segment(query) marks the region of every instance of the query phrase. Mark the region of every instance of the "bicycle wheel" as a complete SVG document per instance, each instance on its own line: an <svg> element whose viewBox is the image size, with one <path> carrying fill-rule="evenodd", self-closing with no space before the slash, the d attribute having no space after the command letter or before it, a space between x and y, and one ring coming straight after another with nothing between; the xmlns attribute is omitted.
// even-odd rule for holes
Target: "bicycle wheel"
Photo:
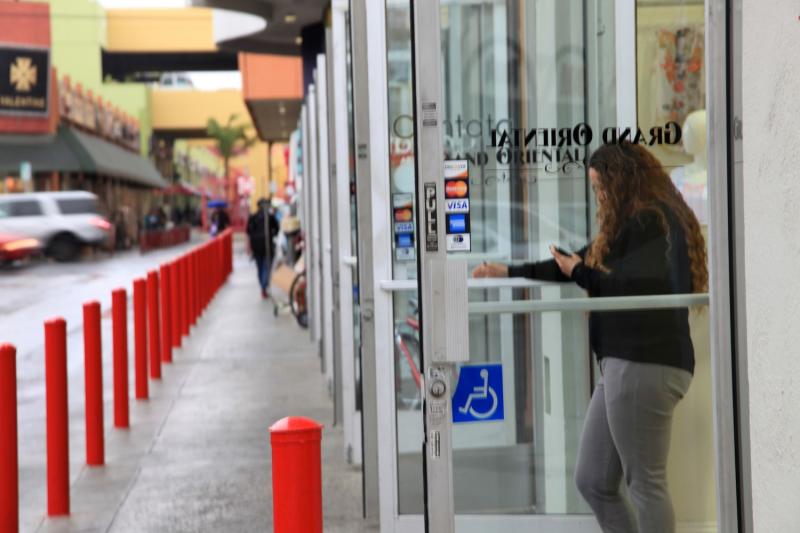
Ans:
<svg viewBox="0 0 800 533"><path fill-rule="evenodd" d="M303 328L308 328L308 321L305 295L306 283L306 276L304 272L295 276L289 291L289 304L291 311L297 322Z"/></svg>

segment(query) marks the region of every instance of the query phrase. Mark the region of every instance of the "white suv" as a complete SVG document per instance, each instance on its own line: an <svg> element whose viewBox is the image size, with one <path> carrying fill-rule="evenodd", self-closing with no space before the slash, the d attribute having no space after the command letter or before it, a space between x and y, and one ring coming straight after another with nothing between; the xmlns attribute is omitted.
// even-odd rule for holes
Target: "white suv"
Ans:
<svg viewBox="0 0 800 533"><path fill-rule="evenodd" d="M93 194L85 191L69 191L67 192L46 192L0 195L0 233L4 233L37 239L47 255L58 261L70 261L77 258L84 246L98 247L106 244L110 237L111 224L99 214L98 198Z"/></svg>

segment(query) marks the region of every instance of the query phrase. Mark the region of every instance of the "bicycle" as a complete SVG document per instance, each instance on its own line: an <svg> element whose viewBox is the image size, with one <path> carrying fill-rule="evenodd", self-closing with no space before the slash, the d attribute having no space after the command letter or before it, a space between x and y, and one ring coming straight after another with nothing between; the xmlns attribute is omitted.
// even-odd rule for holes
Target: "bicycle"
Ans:
<svg viewBox="0 0 800 533"><path fill-rule="evenodd" d="M303 265L303 269L295 277L291 285L289 292L289 307L298 324L304 329L308 328L308 312L306 302L306 289L307 285L305 269ZM302 263L302 257L298 262Z"/></svg>
<svg viewBox="0 0 800 533"><path fill-rule="evenodd" d="M409 313L405 320L396 324L395 329L395 380L396 394L398 406L410 410L421 410L422 400L421 383L422 379L420 369L421 363L419 337L418 304L416 298L411 298L408 303Z"/></svg>

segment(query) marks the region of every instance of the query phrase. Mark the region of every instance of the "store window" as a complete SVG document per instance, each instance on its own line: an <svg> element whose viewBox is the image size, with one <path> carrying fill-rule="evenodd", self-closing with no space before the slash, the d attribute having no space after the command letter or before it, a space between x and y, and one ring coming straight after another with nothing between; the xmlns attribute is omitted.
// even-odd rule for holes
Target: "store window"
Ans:
<svg viewBox="0 0 800 533"><path fill-rule="evenodd" d="M655 146L652 151L662 162L676 185L702 225L707 226L708 218L706 119L705 102L706 98L704 2L675 0L671 2L639 0L637 4L637 115L640 128L647 129L673 120L682 126L682 140L679 144Z"/></svg>

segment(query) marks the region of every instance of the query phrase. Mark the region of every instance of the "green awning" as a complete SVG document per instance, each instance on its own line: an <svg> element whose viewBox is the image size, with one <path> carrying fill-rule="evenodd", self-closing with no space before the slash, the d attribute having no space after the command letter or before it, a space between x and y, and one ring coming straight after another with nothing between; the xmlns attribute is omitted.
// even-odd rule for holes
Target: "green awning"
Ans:
<svg viewBox="0 0 800 533"><path fill-rule="evenodd" d="M64 128L65 134L70 141L76 154L83 165L84 171L99 174L116 177L144 186L159 188L167 187L168 185L151 161L139 155L98 137L92 136L73 128Z"/></svg>
<svg viewBox="0 0 800 533"><path fill-rule="evenodd" d="M26 161L31 164L34 172L51 172L55 171L76 172L84 170L82 165L65 136L61 132L55 135L6 135L0 136L0 174L19 173L21 163Z"/></svg>
<svg viewBox="0 0 800 533"><path fill-rule="evenodd" d="M19 171L20 163L24 161L30 162L34 172L81 172L111 176L146 187L163 188L169 186L151 161L139 155L107 141L67 126L60 126L56 135L44 136L26 136L22 135L0 136L0 173L14 173Z"/></svg>

